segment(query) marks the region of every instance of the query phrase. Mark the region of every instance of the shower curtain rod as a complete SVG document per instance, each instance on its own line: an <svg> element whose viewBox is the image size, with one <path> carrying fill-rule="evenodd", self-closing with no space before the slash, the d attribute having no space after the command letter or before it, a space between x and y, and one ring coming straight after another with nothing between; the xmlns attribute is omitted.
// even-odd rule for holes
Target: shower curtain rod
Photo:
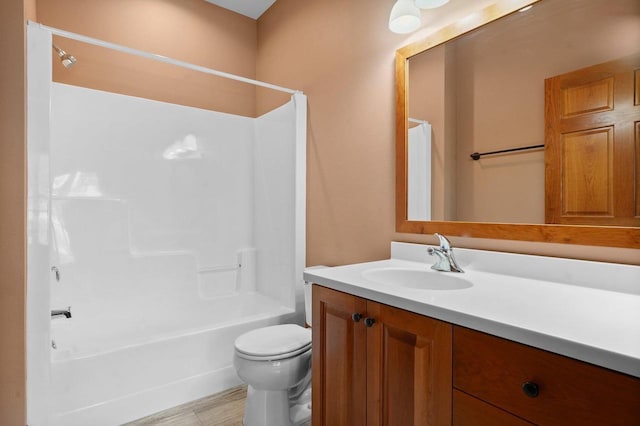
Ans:
<svg viewBox="0 0 640 426"><path fill-rule="evenodd" d="M302 94L302 91L287 88L247 78L216 70L160 55L124 46L82 35L51 27L32 21L28 21L28 25L35 25L56 35L86 43L146 58L166 63L201 72L238 81L292 94Z"/></svg>

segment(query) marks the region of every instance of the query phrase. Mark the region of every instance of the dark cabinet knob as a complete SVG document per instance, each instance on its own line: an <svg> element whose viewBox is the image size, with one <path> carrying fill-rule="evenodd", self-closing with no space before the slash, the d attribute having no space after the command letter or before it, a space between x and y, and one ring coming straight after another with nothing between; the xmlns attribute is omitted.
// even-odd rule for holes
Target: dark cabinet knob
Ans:
<svg viewBox="0 0 640 426"><path fill-rule="evenodd" d="M525 394L526 395L531 398L536 398L539 394L539 387L536 383L532 382L526 382L522 384L522 389Z"/></svg>
<svg viewBox="0 0 640 426"><path fill-rule="evenodd" d="M372 327L374 324L375 323L375 319L369 317L365 319L365 325L368 327Z"/></svg>
<svg viewBox="0 0 640 426"><path fill-rule="evenodd" d="M358 313L353 313L352 316L352 320L355 322L359 322L362 318L362 314Z"/></svg>

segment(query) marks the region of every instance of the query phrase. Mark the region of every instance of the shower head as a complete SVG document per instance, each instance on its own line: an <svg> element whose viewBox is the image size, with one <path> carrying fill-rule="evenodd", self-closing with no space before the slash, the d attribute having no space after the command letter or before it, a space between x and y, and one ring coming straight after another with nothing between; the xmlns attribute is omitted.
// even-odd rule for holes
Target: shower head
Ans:
<svg viewBox="0 0 640 426"><path fill-rule="evenodd" d="M67 53L63 50L54 44L53 43L53 47L56 51L60 59L62 64L65 68L69 68L73 66L76 62L77 61L75 57Z"/></svg>

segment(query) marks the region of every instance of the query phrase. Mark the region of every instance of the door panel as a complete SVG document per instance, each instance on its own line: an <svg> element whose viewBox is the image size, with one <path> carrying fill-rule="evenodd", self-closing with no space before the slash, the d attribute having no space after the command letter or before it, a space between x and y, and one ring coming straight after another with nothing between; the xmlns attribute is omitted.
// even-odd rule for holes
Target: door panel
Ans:
<svg viewBox="0 0 640 426"><path fill-rule="evenodd" d="M640 70L636 69L634 72L635 76L635 88L634 105L640 105Z"/></svg>
<svg viewBox="0 0 640 426"><path fill-rule="evenodd" d="M613 126L591 130L562 134L562 156L563 162L562 191L562 216L614 216L613 201L614 196L613 179Z"/></svg>
<svg viewBox="0 0 640 426"><path fill-rule="evenodd" d="M562 113L562 117L565 118L597 112L608 111L614 109L614 77L610 77L600 80L592 81L572 86L561 88Z"/></svg>
<svg viewBox="0 0 640 426"><path fill-rule="evenodd" d="M368 425L451 425L451 360L452 334L450 325L436 320L370 301L366 303L368 316L377 321L367 330L368 364L379 368L367 368L367 385L368 398L367 413Z"/></svg>
<svg viewBox="0 0 640 426"><path fill-rule="evenodd" d="M555 224L574 224L640 226L640 207L638 185L640 173L636 123L640 121L640 111L638 90L640 55L635 56L590 67L547 79L545 85L545 222Z"/></svg>
<svg viewBox="0 0 640 426"><path fill-rule="evenodd" d="M635 140L636 158L635 162L636 184L636 201L635 216L636 218L640 217L640 121L635 121ZM640 83L637 78L637 85L640 86ZM637 73L638 77L640 77L640 73ZM636 89L637 94L638 89ZM640 96L636 95L638 98Z"/></svg>
<svg viewBox="0 0 640 426"><path fill-rule="evenodd" d="M366 331L362 322L355 322L351 316L355 313L365 314L366 304L364 300L348 294L313 285L312 331L313 335L312 364L312 419L314 425L324 425L349 426L366 424Z"/></svg>

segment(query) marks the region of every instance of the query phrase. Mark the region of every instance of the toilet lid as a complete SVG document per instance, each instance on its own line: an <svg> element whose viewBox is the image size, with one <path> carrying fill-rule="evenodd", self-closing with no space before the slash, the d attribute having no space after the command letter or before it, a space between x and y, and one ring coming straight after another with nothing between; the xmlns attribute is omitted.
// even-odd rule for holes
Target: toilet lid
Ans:
<svg viewBox="0 0 640 426"><path fill-rule="evenodd" d="M269 357L278 356L279 359L284 355L289 355L294 352L300 353L311 347L311 329L301 327L294 324L283 324L261 328L245 333L238 337L235 342L235 347L238 352L253 357Z"/></svg>

